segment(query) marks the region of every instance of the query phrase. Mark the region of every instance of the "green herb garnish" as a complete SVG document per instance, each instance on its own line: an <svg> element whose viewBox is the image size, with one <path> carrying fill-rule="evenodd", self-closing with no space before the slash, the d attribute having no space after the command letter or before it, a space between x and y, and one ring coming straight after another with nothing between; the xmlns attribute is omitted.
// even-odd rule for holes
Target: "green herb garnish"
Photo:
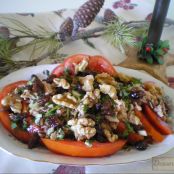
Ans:
<svg viewBox="0 0 174 174"><path fill-rule="evenodd" d="M46 116L51 116L55 114L57 110L61 108L61 106L57 105L56 106L46 112L45 116L48 117Z"/></svg>

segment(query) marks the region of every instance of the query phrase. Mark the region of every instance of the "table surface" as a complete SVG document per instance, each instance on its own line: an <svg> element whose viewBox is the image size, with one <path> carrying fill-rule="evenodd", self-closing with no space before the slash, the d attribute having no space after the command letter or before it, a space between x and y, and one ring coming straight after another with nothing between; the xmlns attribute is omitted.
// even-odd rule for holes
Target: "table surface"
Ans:
<svg viewBox="0 0 174 174"><path fill-rule="evenodd" d="M80 6L84 1L84 0L45 0L27 0L25 1L13 0L13 5L10 5L12 1L8 0L1 0L0 13L24 13L28 12L32 13L39 12L45 12L43 13L38 13L34 14L34 17L30 16L24 16L17 14L11 15L7 14L7 16L13 17L18 19L27 24L34 25L40 23L44 26L48 26L50 20L54 25L58 27L62 23L63 19L58 16L53 12L47 12L50 11L55 11L59 10L63 8L70 9L68 8L74 9ZM57 169L59 165L57 164L44 163L36 162L11 155L4 151L0 150L0 173L53 173ZM125 57L118 49L114 48L106 43L102 39L98 38L97 40L91 39L90 41L95 43L96 50L90 48L81 41L78 41L75 43L67 45L60 51L66 54L68 49L68 54L74 54L78 52L86 53L91 54L101 54L109 58L112 63L118 63L122 61ZM152 159L144 161L125 164L104 166L86 166L86 173L150 173L159 173L159 171L152 171ZM136 0L132 0L131 2L137 5L133 10L113 9L112 4L116 1L111 1L107 0L104 7L107 8L111 8L115 11L117 15L120 15L127 20L143 20L153 9L154 1ZM164 39L169 39L171 47L170 53L174 53L174 39L173 26L171 27L165 28L162 37ZM168 15L169 17L174 19L174 15L172 8L174 4L174 1L172 0ZM63 15L64 18L71 15L75 12L71 10L66 10ZM169 76L174 76L174 72L173 67L169 67L167 71ZM174 150L163 155L163 157L174 157ZM23 55L19 55L18 59L24 59L24 55L26 55L26 53L21 54ZM41 63L49 63L48 61L44 61ZM162 171L162 173L167 173L167 171ZM92 24L93 27L98 24ZM174 171L168 171L172 173ZM114 57L117 55L117 58Z"/></svg>

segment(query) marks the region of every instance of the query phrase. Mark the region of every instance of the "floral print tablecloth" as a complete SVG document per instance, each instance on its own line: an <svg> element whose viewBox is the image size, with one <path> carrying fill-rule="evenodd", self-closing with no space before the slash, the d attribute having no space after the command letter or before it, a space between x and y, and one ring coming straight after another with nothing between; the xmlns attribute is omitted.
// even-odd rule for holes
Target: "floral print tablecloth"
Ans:
<svg viewBox="0 0 174 174"><path fill-rule="evenodd" d="M59 166L55 164L41 163L23 159L18 157L12 156L6 153L7 152L0 151L0 157L1 161L0 166L0 173L80 173L118 173L127 173L131 172L138 173L144 172L149 173L156 171L152 171L152 161L148 160L143 162L131 163L123 165L101 166L72 167L63 166ZM116 48L107 43L104 39L100 38L92 38L88 40L95 46L93 47L87 43L81 40L71 43L65 46L61 50L61 55L69 55L78 53L95 54L99 54L103 55L109 59L112 63L117 64L125 59L125 55L123 54ZM68 10L64 9L62 10L58 10L53 12L45 13L30 13L4 14L0 15L2 17L7 17L17 19L21 21L32 28L38 25L41 25L48 29L55 31L58 31L60 25L67 16L73 16L75 10ZM118 15L122 17L128 21L131 20L143 20L149 16L153 9L154 1L148 2L149 1L129 0L125 0L123 1L112 1L110 8ZM171 48L170 53L174 54L174 25L165 28L162 37L164 39L169 39ZM174 88L174 71L173 66L167 68L167 70L169 85ZM15 60L27 60L32 58L28 56L31 50L27 50L24 52L22 52L14 57ZM53 63L57 61L54 59L46 59L38 63L40 64L49 63ZM5 35L11 34L4 29L0 25L0 34ZM162 156L174 156L174 150ZM96 26L100 24L94 22L88 27L91 28ZM171 18L173 13L170 9L168 18L169 17ZM0 22L9 23L1 18ZM36 59L38 55L33 55L32 59ZM102 16L103 10L100 13Z"/></svg>

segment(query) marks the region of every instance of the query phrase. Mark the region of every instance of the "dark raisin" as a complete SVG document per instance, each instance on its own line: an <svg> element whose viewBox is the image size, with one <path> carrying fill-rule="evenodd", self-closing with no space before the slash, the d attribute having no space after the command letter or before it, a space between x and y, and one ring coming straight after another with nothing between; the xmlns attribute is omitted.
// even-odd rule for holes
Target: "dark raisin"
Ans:
<svg viewBox="0 0 174 174"><path fill-rule="evenodd" d="M138 132L140 130L144 130L144 129L143 125L139 125L131 124L131 125L136 132Z"/></svg>
<svg viewBox="0 0 174 174"><path fill-rule="evenodd" d="M96 125L95 127L96 129L96 133L94 137L95 139L96 140L103 143L108 141L107 140L107 139L104 134L102 128L101 129L100 125Z"/></svg>
<svg viewBox="0 0 174 174"><path fill-rule="evenodd" d="M63 121L56 117L52 116L48 118L47 117L45 124L50 127L54 127L61 126L63 125Z"/></svg>
<svg viewBox="0 0 174 174"><path fill-rule="evenodd" d="M152 144L153 142L153 138L150 136L146 136L144 141L149 144Z"/></svg>
<svg viewBox="0 0 174 174"><path fill-rule="evenodd" d="M57 87L56 90L57 93L61 94L65 92L68 92L68 90L61 87Z"/></svg>
<svg viewBox="0 0 174 174"><path fill-rule="evenodd" d="M15 122L18 122L23 120L24 116L19 114L13 114L13 113L9 115L10 119Z"/></svg>
<svg viewBox="0 0 174 174"><path fill-rule="evenodd" d="M94 72L91 71L87 70L85 70L87 71L79 72L78 71L77 76L82 76L83 77L89 75L93 75L94 76L98 73Z"/></svg>
<svg viewBox="0 0 174 174"><path fill-rule="evenodd" d="M41 94L42 96L44 92L45 92L43 83L42 82L36 75L32 75L32 81L31 79L32 83L32 91L37 93L40 97Z"/></svg>
<svg viewBox="0 0 174 174"><path fill-rule="evenodd" d="M130 98L132 99L136 99L134 100L142 98L144 96L144 92L140 90L134 90L134 88L130 94Z"/></svg>
<svg viewBox="0 0 174 174"><path fill-rule="evenodd" d="M78 83L77 85L76 83L75 90L77 90L79 93L84 94L85 94L85 92L82 88L82 85Z"/></svg>
<svg viewBox="0 0 174 174"><path fill-rule="evenodd" d="M146 141L141 141L137 143L136 142L135 148L138 150L142 151L147 149L148 145Z"/></svg>
<svg viewBox="0 0 174 174"><path fill-rule="evenodd" d="M56 78L57 78L57 76L53 74L49 75L51 76L47 76L49 77L45 80L46 82L51 84L52 82L53 84L53 79Z"/></svg>
<svg viewBox="0 0 174 174"><path fill-rule="evenodd" d="M45 95L41 97L40 97L38 101L38 104L41 106L45 104L50 101L51 98L50 95Z"/></svg>
<svg viewBox="0 0 174 174"><path fill-rule="evenodd" d="M111 115L109 116L114 115L114 109L111 103L112 102L106 102L102 104L101 107L101 114L104 115Z"/></svg>
<svg viewBox="0 0 174 174"><path fill-rule="evenodd" d="M96 110L99 111L101 110L101 103L97 103L95 106Z"/></svg>
<svg viewBox="0 0 174 174"><path fill-rule="evenodd" d="M36 133L32 134L32 135L28 143L28 148L31 149L39 146L40 144L40 138L38 134L39 133Z"/></svg>

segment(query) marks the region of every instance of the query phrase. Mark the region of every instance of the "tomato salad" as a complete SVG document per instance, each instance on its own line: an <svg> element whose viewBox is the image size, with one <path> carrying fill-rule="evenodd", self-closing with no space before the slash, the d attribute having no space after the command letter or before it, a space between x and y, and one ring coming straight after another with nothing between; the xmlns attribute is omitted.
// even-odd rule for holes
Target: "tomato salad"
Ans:
<svg viewBox="0 0 174 174"><path fill-rule="evenodd" d="M30 81L19 81L11 84L4 87L0 93L0 119L3 126L20 141L27 143L29 148L33 148L41 145L56 153L73 156L86 157L97 157L111 155L123 148L130 147L140 150L146 150L150 144L162 142L166 135L172 134L172 130L167 122L169 109L163 93L162 89L152 82L143 82L139 79L117 72L108 60L101 56L91 56L79 54L68 57L62 64L57 66L47 78L42 80L36 75L32 75Z"/></svg>

